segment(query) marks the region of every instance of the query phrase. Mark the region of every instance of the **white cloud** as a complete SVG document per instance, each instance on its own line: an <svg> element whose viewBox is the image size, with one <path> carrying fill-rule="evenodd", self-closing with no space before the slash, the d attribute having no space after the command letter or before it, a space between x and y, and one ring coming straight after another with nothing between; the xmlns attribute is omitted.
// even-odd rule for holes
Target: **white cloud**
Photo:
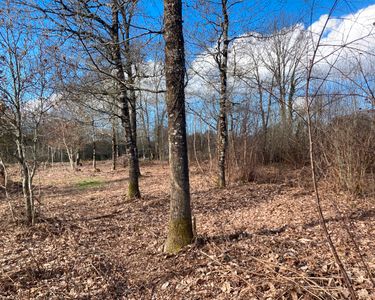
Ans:
<svg viewBox="0 0 375 300"><path fill-rule="evenodd" d="M329 65L334 63L341 68L350 68L358 62L360 52L365 61L369 60L374 61L375 37L375 5L371 5L354 13L329 20L325 28L320 42L321 46L318 53L318 59L326 58L323 64ZM313 34L314 47L315 45L327 19L328 15L322 15L320 19L307 28L307 31ZM370 66L366 62L365 65ZM321 63L320 67L324 67Z"/></svg>
<svg viewBox="0 0 375 300"><path fill-rule="evenodd" d="M301 24L296 24L292 29L285 29L281 38L284 44L283 49L293 57L300 51L300 58L299 73L302 74L306 69L307 62L311 59L313 50L323 29L324 29L315 61L319 62L314 69L314 73L323 77L330 71L333 77L339 71L348 74L356 68L360 62L365 72L369 73L375 63L375 5L371 5L354 13L338 17L333 17L326 23L328 15L323 15L310 26L306 28ZM254 76L255 66L258 67L259 76L264 81L270 80L270 67L277 59L274 46L269 39L242 38L237 40L231 44L229 58L229 73L238 72L246 73L250 76ZM214 50L210 49L198 56L191 66L188 90L189 94L217 94L219 84L218 69L213 57L209 52ZM309 38L308 47L299 39L303 33ZM287 60L286 69L290 70L293 65L293 60ZM233 86L237 83L229 75L229 84ZM208 81L215 83L208 85ZM240 84L236 87L241 89ZM194 73L198 72L199 76Z"/></svg>

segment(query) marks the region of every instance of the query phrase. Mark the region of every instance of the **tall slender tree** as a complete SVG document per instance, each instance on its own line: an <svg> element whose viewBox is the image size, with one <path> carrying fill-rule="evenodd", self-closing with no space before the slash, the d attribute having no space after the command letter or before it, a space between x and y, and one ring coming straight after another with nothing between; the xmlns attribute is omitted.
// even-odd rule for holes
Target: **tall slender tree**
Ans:
<svg viewBox="0 0 375 300"><path fill-rule="evenodd" d="M187 152L186 129L185 102L184 80L185 76L185 64L184 41L182 27L182 5L181 0L164 0L164 18L165 60L166 86L167 90L166 97L168 117L169 153L171 190L170 201L170 211L168 235L165 247L165 252L174 253L178 251L184 246L192 242L193 238L190 198L188 160Z"/></svg>
<svg viewBox="0 0 375 300"><path fill-rule="evenodd" d="M228 56L228 46L230 41L228 36L229 24L229 19L227 6L228 0L221 0L222 14L222 20L220 24L221 29L220 38L218 41L218 51L215 57L219 70L220 76L220 94L219 107L218 130L217 146L218 164L218 187L225 187L226 183L225 178L225 163L228 140L228 128L227 121L228 107L227 84Z"/></svg>
<svg viewBox="0 0 375 300"><path fill-rule="evenodd" d="M136 146L136 141L134 140L134 136L132 132L131 119L129 108L129 99L125 82L125 75L122 60L119 32L120 28L119 19L119 4L116 0L112 0L112 25L110 31L111 39L113 43L112 48L112 58L114 62L117 77L119 84L119 102L121 105L122 115L122 120L125 130L125 138L129 160L129 175L128 196L131 198L140 198L139 183L138 179L139 173L138 160Z"/></svg>

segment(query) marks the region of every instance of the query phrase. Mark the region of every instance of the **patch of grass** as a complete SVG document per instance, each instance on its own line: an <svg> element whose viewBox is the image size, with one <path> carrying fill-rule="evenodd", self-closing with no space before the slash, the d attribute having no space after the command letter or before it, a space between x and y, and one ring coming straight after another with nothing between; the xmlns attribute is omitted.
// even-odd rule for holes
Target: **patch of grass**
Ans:
<svg viewBox="0 0 375 300"><path fill-rule="evenodd" d="M80 181L76 183L76 185L78 188L85 189L96 187L99 187L103 185L104 184L103 181L96 179L87 179Z"/></svg>

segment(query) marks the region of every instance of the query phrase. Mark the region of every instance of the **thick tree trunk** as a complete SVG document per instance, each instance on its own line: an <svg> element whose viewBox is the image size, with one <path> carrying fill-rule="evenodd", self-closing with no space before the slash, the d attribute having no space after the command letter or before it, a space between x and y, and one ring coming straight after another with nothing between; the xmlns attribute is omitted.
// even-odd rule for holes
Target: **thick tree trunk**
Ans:
<svg viewBox="0 0 375 300"><path fill-rule="evenodd" d="M113 0L112 5L112 22L111 35L113 43L113 52L112 54L120 90L119 95L119 102L121 105L122 122L125 130L125 139L127 151L129 167L129 177L128 194L129 198L140 198L141 196L139 189L138 160L136 150L136 142L133 137L129 109L129 100L127 96L127 88L125 84L125 79L123 66L121 57L121 53L119 37L119 31L118 4L116 0Z"/></svg>
<svg viewBox="0 0 375 300"><path fill-rule="evenodd" d="M166 83L167 90L166 97L168 116L169 152L171 190L170 203L170 210L168 234L167 240L165 246L165 251L173 254L186 245L191 243L193 239L192 223L190 202L189 177L186 132L185 103L184 85L185 67L184 44L182 26L182 7L181 0L164 0L164 21L165 29L164 33L165 45L165 61Z"/></svg>
<svg viewBox="0 0 375 300"><path fill-rule="evenodd" d="M222 0L222 11L224 20L221 24L222 28L222 42L223 46L219 45L220 57L218 60L220 75L220 92L218 128L217 154L218 156L218 187L226 187L225 174L226 156L228 140L227 112L228 108L227 93L227 75L228 53L228 46L229 42L228 37L229 19L227 11L227 0Z"/></svg>

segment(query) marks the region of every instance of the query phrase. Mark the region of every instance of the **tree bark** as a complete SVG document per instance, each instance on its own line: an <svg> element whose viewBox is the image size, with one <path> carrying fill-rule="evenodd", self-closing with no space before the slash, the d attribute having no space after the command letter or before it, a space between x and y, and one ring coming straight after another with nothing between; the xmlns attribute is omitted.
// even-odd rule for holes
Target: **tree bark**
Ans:
<svg viewBox="0 0 375 300"><path fill-rule="evenodd" d="M136 160L134 161L136 170L139 177L141 174L139 164L137 142L137 124L136 103L136 99L137 101L136 94L134 88L134 83L133 68L132 70L133 65L132 63L133 61L130 44L130 24L132 17L132 13L128 17L123 13L123 18L127 18L124 25L125 33L124 50L126 62L125 66L125 70L127 77L128 88L127 88L130 107L129 113L130 115L130 121L132 138L135 146L134 150L136 155Z"/></svg>
<svg viewBox="0 0 375 300"><path fill-rule="evenodd" d="M168 117L169 153L171 190L170 201L170 210L168 234L167 240L165 246L165 251L171 253L175 253L186 245L191 243L193 239L193 235L190 200L189 178L186 131L185 102L184 82L185 68L184 41L182 27L182 5L181 0L164 0L164 17L165 61L166 83L167 90L166 97Z"/></svg>
<svg viewBox="0 0 375 300"><path fill-rule="evenodd" d="M208 153L210 169L209 170L211 173L213 163L212 162L211 142L211 139L210 134L211 136L210 128L208 128L207 131L207 141Z"/></svg>
<svg viewBox="0 0 375 300"><path fill-rule="evenodd" d="M94 172L96 169L97 171L96 156L96 141L93 141L92 147L93 145L92 158L92 164Z"/></svg>
<svg viewBox="0 0 375 300"><path fill-rule="evenodd" d="M227 112L227 75L228 53L228 48L229 42L228 35L229 23L229 19L227 9L227 0L222 0L222 6L223 22L221 23L222 35L222 41L218 41L219 45L218 44L219 51L217 59L217 62L219 66L220 78L220 95L219 108L218 131L217 151L218 159L218 187L225 187L226 185L225 174L226 156L228 140Z"/></svg>
<svg viewBox="0 0 375 300"><path fill-rule="evenodd" d="M111 36L113 44L112 51L112 55L116 71L116 75L119 83L119 102L121 106L121 115L122 121L125 131L125 139L127 151L129 167L129 177L128 194L129 198L140 198L141 196L139 188L138 173L138 160L136 152L136 142L134 139L132 132L131 121L129 111L129 100L127 94L127 88L125 84L125 78L121 55L119 35L119 17L118 4L116 0L113 0L112 5L112 21Z"/></svg>
<svg viewBox="0 0 375 300"><path fill-rule="evenodd" d="M93 119L92 124L92 148L93 146L92 153L92 166L94 171L98 170L97 169L96 158L96 140L95 123Z"/></svg>
<svg viewBox="0 0 375 300"><path fill-rule="evenodd" d="M76 170L78 170L78 168L81 164L81 158L79 150L76 152L76 156L75 165Z"/></svg>
<svg viewBox="0 0 375 300"><path fill-rule="evenodd" d="M55 157L56 150L53 146L51 149L51 166L53 169L54 165Z"/></svg>
<svg viewBox="0 0 375 300"><path fill-rule="evenodd" d="M5 169L3 165L4 164L0 164L0 186L5 186L6 179L5 176Z"/></svg>
<svg viewBox="0 0 375 300"><path fill-rule="evenodd" d="M117 140L115 123L113 117L112 120L112 170L116 170L117 164Z"/></svg>
<svg viewBox="0 0 375 300"><path fill-rule="evenodd" d="M196 146L196 118L194 115L193 124L194 129L193 136L193 149L194 155L197 165L198 168L203 175L204 172L199 161Z"/></svg>
<svg viewBox="0 0 375 300"><path fill-rule="evenodd" d="M148 112L149 111L148 106L147 100L145 100L143 109L141 111L141 116L145 138L147 145L147 153L148 153L147 157L151 160L155 159L154 158L154 153L153 148L151 143L150 132L150 120Z"/></svg>
<svg viewBox="0 0 375 300"><path fill-rule="evenodd" d="M17 152L19 165L21 170L22 184L22 189L24 198L25 210L25 220L28 225L32 225L34 222L34 209L32 193L32 189L30 189L30 181L29 183L30 178L29 169L25 160L25 155L23 145L23 138L21 133L18 133L16 144L17 144Z"/></svg>

